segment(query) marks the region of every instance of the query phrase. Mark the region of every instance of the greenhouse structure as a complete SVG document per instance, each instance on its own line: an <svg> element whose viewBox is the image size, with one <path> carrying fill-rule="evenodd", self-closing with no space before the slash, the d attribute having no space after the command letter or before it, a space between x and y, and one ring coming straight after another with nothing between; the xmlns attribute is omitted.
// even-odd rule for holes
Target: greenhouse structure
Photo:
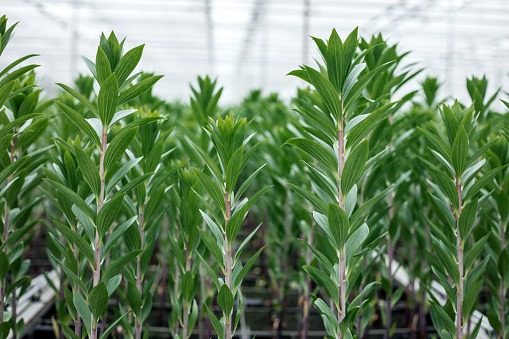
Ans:
<svg viewBox="0 0 509 339"><path fill-rule="evenodd" d="M0 0L0 339L214 338L451 339L509 339L509 1L495 0Z"/></svg>

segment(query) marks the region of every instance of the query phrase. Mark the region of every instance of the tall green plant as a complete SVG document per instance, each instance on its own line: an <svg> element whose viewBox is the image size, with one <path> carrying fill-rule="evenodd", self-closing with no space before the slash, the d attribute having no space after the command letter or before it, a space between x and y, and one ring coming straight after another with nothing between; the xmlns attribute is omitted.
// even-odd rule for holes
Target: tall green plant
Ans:
<svg viewBox="0 0 509 339"><path fill-rule="evenodd" d="M76 263L74 275L86 281L87 273L82 264L83 254L79 254L79 249L76 244L66 245L63 237L51 223L47 221L49 231L47 239L48 245L48 255L50 263L59 274L59 284L58 289L51 282L50 286L54 286L56 295L56 303L57 319L59 323L59 335L63 334L62 323L68 324L67 317L73 319L75 335L81 336L82 319L77 312L72 300L72 291L66 286L69 281L72 290L79 291L80 287L78 280L66 279L64 269L60 266L60 262L64 261ZM81 180L81 173L76 159L68 150L73 149L75 144L82 148L82 140L77 136L75 140L54 139L55 146L52 150L52 157L48 168L43 167L44 173L53 180L66 185L69 189L82 198L90 194L90 187ZM50 191L42 190L57 209L55 212L50 205L46 208L48 215L52 220L57 219L70 224L73 231L78 232L78 221L72 212L70 205L65 203L67 201L64 194L54 189L48 188Z"/></svg>
<svg viewBox="0 0 509 339"><path fill-rule="evenodd" d="M494 186L486 188L492 192L488 202L489 208L483 209L480 226L484 232L490 232L490 237L487 242L487 249L490 256L490 260L487 266L486 283L491 295L487 302L487 318L500 339L505 339L509 338L509 315L508 311L509 303L509 272L508 267L509 257L508 236L509 212L509 171L507 168L495 176L494 181ZM505 138L497 141L488 152L487 156L489 168L496 168L501 165L509 163L509 130L505 127L504 134ZM509 109L509 102L502 101Z"/></svg>
<svg viewBox="0 0 509 339"><path fill-rule="evenodd" d="M401 159L395 146L394 139L400 136L399 145L403 144L404 133L407 132L407 127L401 119L401 115L396 116L402 106L414 97L417 91L413 91L404 95L398 103L388 111L387 119L380 123L371 134L369 149L377 151L376 146L383 149L388 145L388 151L383 154L372 171L382 189L388 185L399 183L395 190L389 192L387 200L387 216L386 229L388 233L387 238L387 263L382 282L386 294L385 311L385 338L389 338L393 327L392 318L392 306L398 301L397 295L401 296L402 288L395 292L395 298L393 298L393 265L395 248L400 235L397 209L397 205L404 203L404 200L399 201L395 199L399 187L403 186L403 191L406 187L400 184L405 180L399 180L405 170L401 163ZM373 100L380 98L385 98L389 100L409 81L419 74L423 70L411 71L412 64L402 68L402 61L409 52L400 54L397 50L397 44L389 46L380 33L377 37L373 36L369 41L361 39L360 49L367 52L365 57L366 67L362 73L366 73L388 62L393 62L371 81L368 84L366 89L367 97ZM372 180L369 190L373 190L377 182Z"/></svg>
<svg viewBox="0 0 509 339"><path fill-rule="evenodd" d="M243 266L240 257L242 252L259 227L250 233L235 252L233 245L242 226L243 221L249 211L270 187L263 188L250 198L241 200L242 195L249 186L257 173L256 171L236 189L240 173L261 143L256 144L245 152L245 146L249 139L246 135L247 119L237 120L231 114L223 120L219 115L217 122L211 120L206 130L213 142L219 165L203 150L195 145L211 174L206 174L202 171L195 170L202 187L212 200L215 206L207 208L209 215L202 211L203 217L212 235L200 229L201 238L216 263L218 263L224 275L223 281L204 259L200 257L202 263L211 277L218 292L217 300L223 314L222 321L218 320L211 310L207 307L209 318L218 336L227 339L231 339L236 329L242 310L242 298L240 287L243 279L258 257L263 249L258 250ZM234 322L232 318L235 298L239 300ZM217 211L220 211L221 218L218 217ZM205 207L209 204L204 199Z"/></svg>
<svg viewBox="0 0 509 339"><path fill-rule="evenodd" d="M362 75L361 73L367 65L361 62L366 52L356 55L358 47L357 29L355 29L343 43L334 29L327 42L314 38L325 64L320 66L320 71L307 66L289 73L313 85L323 102L322 109L303 100L295 99L297 110L308 126L309 135L304 138L289 139L286 143L295 146L316 159L317 165L308 164L316 190L316 194L297 186L289 184L296 192L311 202L315 209L313 216L322 229L323 234L316 233L316 247L309 246L318 260L322 269L309 265L303 267L318 285L324 288L331 300L330 308L320 297L314 301L322 316L328 334L337 338L350 337L351 329L359 311L356 298L348 306L349 294L354 286L348 282L362 271L357 253L369 235L369 227L363 223L365 213L387 193L388 189L366 202L354 212L357 202L357 183L372 164L368 159L369 149L367 135L394 104L394 102L375 109L362 100L362 94L368 84L375 76L388 67L390 63L384 64ZM370 283L357 297L361 298L374 283ZM367 253L373 246L362 247L361 253Z"/></svg>
<svg viewBox="0 0 509 339"><path fill-rule="evenodd" d="M438 281L443 285L449 298L442 307L431 293L431 313L433 322L442 338L464 339L466 322L474 311L478 295L483 285L483 273L490 257L484 258L480 263L474 264L482 254L482 249L490 235L486 235L474 242L470 236L477 222L477 214L488 196L481 191L486 185L491 183L496 175L501 171L501 167L494 168L479 178L478 173L487 160L480 160L492 144L491 142L477 149L471 139L475 136L476 124L473 105L463 109L457 101L453 106L442 105L440 112L445 130L442 126L432 125L428 129L421 129L431 151L433 161L422 160L428 166L432 179L429 183L433 191L429 193L429 200L440 221L440 226L428 219L427 223L431 226L434 255L429 254L427 258ZM471 333L470 339L477 336L481 323L479 322Z"/></svg>
<svg viewBox="0 0 509 339"><path fill-rule="evenodd" d="M136 120L120 128L112 138L109 134L112 127L120 124L123 118L131 114L133 110L116 112L118 107L138 96L154 85L162 77L154 76L131 85L137 75L130 76L141 58L143 45L134 48L123 55L123 42L119 43L115 35L111 33L108 39L102 34L95 63L85 58L86 63L99 85L99 92L97 96L97 105L91 103L84 95L65 85L58 84L65 90L77 99L86 109L94 114L95 118L86 119L72 108L60 102L56 103L67 118L72 121L89 140L91 146L87 149L76 143L68 149L69 155L77 160L78 167L90 189L91 194L85 198L81 197L55 176L50 176L45 182L61 193L62 200L55 203L67 206L79 223L79 229L73 229L73 219L66 222L54 219L54 224L69 244L75 244L88 264L92 273L91 282L87 279L81 279L76 274L79 263L70 259L60 263L69 278L81 288L73 291L73 304L82 319L89 337L94 339L98 338L98 322L107 309L109 298L120 283L121 278L117 273L126 265L135 259L143 250L137 249L110 262L104 261L105 256L111 252L123 231L124 224L119 226L120 230L115 235L108 236L110 230L119 215L125 195L149 178L153 173L146 173L137 177L119 188L119 184L136 163L131 161L122 166L117 165L134 139L139 126L158 119L156 116ZM105 339L125 314L113 322L103 334ZM62 324L67 337L72 338L78 337L66 324ZM126 223L135 222L131 217Z"/></svg>
<svg viewBox="0 0 509 339"><path fill-rule="evenodd" d="M125 268L123 272L127 280L127 291L125 303L136 314L133 326L124 326L129 334L137 339L142 338L142 327L152 308L152 295L150 291L153 286L155 275L150 276L147 272L161 228L162 210L161 206L166 190L166 180L172 170L161 164L166 157L170 154L172 150L167 150L165 143L172 130L166 124L166 120L159 120L148 124L144 124L139 127L138 132L129 147L132 153L130 160L132 166L127 175L131 181L150 175L150 180L145 180L134 188L132 193L127 193L125 199L127 203L124 212L129 219L137 216L137 222L130 225L126 230L126 244L129 251L143 250L142 254L136 258L136 264L129 268ZM145 119L157 119L161 118L158 112L147 111L141 107L134 115L133 122Z"/></svg>
<svg viewBox="0 0 509 339"><path fill-rule="evenodd" d="M6 338L12 329L12 337L16 338L22 332L24 325L23 320L18 321L16 308L18 297L28 285L28 278L26 274L30 263L21 256L24 250L23 240L38 221L30 220L31 209L40 199L33 199L27 204L20 197L32 194L34 189L40 179L37 175L36 170L40 164L41 153L33 152L27 150L30 146L44 130L48 123L48 119L33 120L43 114L35 113L39 105L39 90L35 88L34 74L26 75L39 65L27 65L16 68L26 60L35 56L31 54L15 60L0 71L0 151L2 155L0 159L0 211L2 215L0 226L0 337ZM6 16L1 16L0 21L0 58L12 36L17 23L8 28ZM10 304L10 311L6 310L6 304Z"/></svg>
<svg viewBox="0 0 509 339"><path fill-rule="evenodd" d="M175 336L186 339L190 337L198 319L199 309L196 299L197 292L200 285L198 271L200 261L198 257L200 241L199 230L201 228L202 218L200 211L201 203L198 196L201 192L196 174L192 171L186 171L182 170L180 174L178 184L172 187L173 192L172 197L178 209L178 218L176 239L170 238L170 246L177 263L176 269L179 271L179 285L172 301L172 311L176 312L175 318L179 320L181 331Z"/></svg>

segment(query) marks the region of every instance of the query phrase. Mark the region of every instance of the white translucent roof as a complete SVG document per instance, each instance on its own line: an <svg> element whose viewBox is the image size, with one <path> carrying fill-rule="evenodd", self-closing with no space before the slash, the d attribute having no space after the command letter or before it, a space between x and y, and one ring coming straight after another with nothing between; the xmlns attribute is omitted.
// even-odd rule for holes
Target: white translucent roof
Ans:
<svg viewBox="0 0 509 339"><path fill-rule="evenodd" d="M302 81L285 75L302 63L311 64L318 54L309 35L327 39L332 29L336 28L343 39L358 25L361 36L367 38L380 32L393 43L399 43L400 52L411 50L408 62L417 61L427 75L437 76L444 84L443 94L467 100L465 77L487 75L490 83L490 93L500 86L509 90L509 0L352 0L348 1L316 0L0 0L0 11L8 16L10 24L20 21L15 35L0 60L0 67L21 56L32 53L40 54L36 62L42 66L37 70L43 78L42 84L50 93L55 90L54 82L70 83L79 72L89 73L79 55L94 59L101 31L107 35L113 29L119 39L127 37L125 47L131 48L140 44L146 44L139 69L166 76L155 86L155 92L165 98L188 100L190 82L195 82L196 76L208 74L219 77L218 83L224 87L222 103L234 102L243 97L251 88L263 88L265 92L277 91L287 98L294 94L296 86L303 86Z"/></svg>

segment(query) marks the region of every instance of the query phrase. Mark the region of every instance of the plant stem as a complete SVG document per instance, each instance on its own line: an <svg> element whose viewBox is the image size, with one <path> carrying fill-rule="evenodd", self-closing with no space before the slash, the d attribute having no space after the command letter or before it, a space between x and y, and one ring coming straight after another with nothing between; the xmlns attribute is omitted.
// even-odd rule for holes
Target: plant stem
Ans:
<svg viewBox="0 0 509 339"><path fill-rule="evenodd" d="M463 269L463 249L461 236L459 228L459 220L461 215L462 209L462 200L461 181L457 176L456 180L456 184L458 195L459 200L459 204L457 216L457 242L456 246L457 250L457 258L459 274L459 284L457 287L457 297L456 332L456 339L463 339L463 310L462 310L464 294Z"/></svg>
<svg viewBox="0 0 509 339"><path fill-rule="evenodd" d="M139 220L139 224L138 228L141 240L141 249L144 249L145 239L143 230L144 226L144 218L146 205L147 204L143 203L140 209ZM141 257L137 255L137 264L136 283L137 289L143 301L142 288L142 280L141 261ZM141 311L136 315L135 328L135 339L141 339Z"/></svg>
<svg viewBox="0 0 509 339"><path fill-rule="evenodd" d="M232 271L231 244L229 244L228 239L226 235L226 227L231 217L231 201L227 191L225 194L225 204L226 208L225 223L225 236L224 234L225 246L224 250L225 252L225 283L232 292ZM231 322L232 316L230 311L230 314L226 316L224 335L224 339L231 339L232 335L231 330Z"/></svg>
<svg viewBox="0 0 509 339"><path fill-rule="evenodd" d="M102 136L100 156L100 163L99 174L101 182L100 192L99 199L97 203L97 214L101 209L104 202L105 180L104 159L107 143L107 127L108 126L104 125L102 131ZM96 227L95 242L94 275L92 288L98 285L100 280L100 273L101 243L99 233ZM91 319L91 339L97 339L97 318L96 320L92 314Z"/></svg>
<svg viewBox="0 0 509 339"><path fill-rule="evenodd" d="M339 275L338 279L339 285L339 308L337 311L338 325L342 322L346 315L346 264L345 260L346 242L339 256ZM342 114L339 125L338 132L338 194L339 206L344 209L343 194L341 187L341 179L344 166L344 155L345 151L344 138L344 120L343 101L341 101L341 110ZM338 339L342 339L343 335L340 328L338 328Z"/></svg>

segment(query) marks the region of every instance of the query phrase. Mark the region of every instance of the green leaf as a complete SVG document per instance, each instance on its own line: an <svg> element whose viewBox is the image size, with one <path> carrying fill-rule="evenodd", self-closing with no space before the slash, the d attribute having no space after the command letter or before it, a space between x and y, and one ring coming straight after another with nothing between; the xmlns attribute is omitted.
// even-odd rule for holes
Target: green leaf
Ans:
<svg viewBox="0 0 509 339"><path fill-rule="evenodd" d="M70 244L75 244L81 253L83 253L89 262L93 267L94 263L94 252L89 243L80 235L58 220L54 220L54 225L58 230Z"/></svg>
<svg viewBox="0 0 509 339"><path fill-rule="evenodd" d="M494 177L503 169L505 169L508 165L504 165L491 170L487 172L480 178L465 192L464 192L466 201L473 198L483 187L493 181Z"/></svg>
<svg viewBox="0 0 509 339"><path fill-rule="evenodd" d="M39 54L29 54L31 55L27 55L16 60L0 71L0 78L12 69L24 61L30 58L37 56L39 56ZM5 46L5 45L0 47L0 54L2 53L1 51ZM35 65L30 65L33 66ZM0 105L1 106L4 104Z"/></svg>
<svg viewBox="0 0 509 339"><path fill-rule="evenodd" d="M74 331L66 324L62 322L59 321L60 326L62 326L62 329L67 338L74 339L80 339L80 337L76 335Z"/></svg>
<svg viewBox="0 0 509 339"><path fill-rule="evenodd" d="M343 171L341 175L341 187L342 191L346 195L359 179L362 176L364 167L367 160L369 151L368 147L368 140L365 140L352 150L346 160L345 165Z"/></svg>
<svg viewBox="0 0 509 339"><path fill-rule="evenodd" d="M255 253L242 268L238 275L235 277L234 286L234 292L239 288L241 284L243 279L251 268L263 250L264 250L265 246L264 246Z"/></svg>
<svg viewBox="0 0 509 339"><path fill-rule="evenodd" d="M448 332L453 334L453 337L457 336L456 335L456 329L455 325L453 321L446 312L440 305L435 302L431 301L431 308L432 310L438 317L442 322L445 328Z"/></svg>
<svg viewBox="0 0 509 339"><path fill-rule="evenodd" d="M108 126L111 121L112 120L116 110L118 97L118 84L117 79L115 73L112 73L102 84L98 96L98 108L99 116L103 126Z"/></svg>
<svg viewBox="0 0 509 339"><path fill-rule="evenodd" d="M351 311L351 308L355 307L362 299L366 293L370 291L370 290L374 285L378 285L382 284L378 281L374 281L366 285L364 288L350 303L347 309L347 313Z"/></svg>
<svg viewBox="0 0 509 339"><path fill-rule="evenodd" d="M483 279L480 279L480 280L474 283L469 285L465 292L465 294L463 302L463 310L464 318L468 319L474 310L474 307L478 301L480 292L483 285Z"/></svg>
<svg viewBox="0 0 509 339"><path fill-rule="evenodd" d="M457 134L459 126L459 124L458 120L452 111L451 108L444 104L443 104L439 111L440 111L441 116L443 121L446 128L448 138L450 143L453 143Z"/></svg>
<svg viewBox="0 0 509 339"><path fill-rule="evenodd" d="M47 179L42 179L48 183L63 194L70 200L75 204L87 215L91 218L94 218L94 214L91 210L88 205L78 194L67 187L57 182Z"/></svg>
<svg viewBox="0 0 509 339"><path fill-rule="evenodd" d="M266 166L266 164L264 164L261 166L246 179L239 188L235 194L235 199L233 203L233 206L240 199L242 195L245 191L250 185L256 177L262 168Z"/></svg>
<svg viewBox="0 0 509 339"><path fill-rule="evenodd" d="M226 171L226 190L230 197L237 182L240 173L242 162L244 146L242 146L236 150L231 157L228 164Z"/></svg>
<svg viewBox="0 0 509 339"><path fill-rule="evenodd" d="M1 87L10 82L17 79L22 75L40 66L41 65L28 65L21 67L6 75L5 76L0 82L0 87Z"/></svg>
<svg viewBox="0 0 509 339"><path fill-rule="evenodd" d="M138 315L141 309L142 305L142 298L140 293L133 282L129 281L128 283L127 292L127 297L126 295L129 304L133 311Z"/></svg>
<svg viewBox="0 0 509 339"><path fill-rule="evenodd" d="M0 324L0 339L7 339L8 336L10 332L10 326L9 322L6 321Z"/></svg>
<svg viewBox="0 0 509 339"><path fill-rule="evenodd" d="M218 183L222 183L223 181L223 177L218 167L209 155L201 148L197 145L193 143L193 145L196 149L211 172L214 176Z"/></svg>
<svg viewBox="0 0 509 339"><path fill-rule="evenodd" d="M339 296L339 291L338 287L324 272L313 266L308 265L304 265L303 268L318 285L323 287L327 293L332 299L338 308Z"/></svg>
<svg viewBox="0 0 509 339"><path fill-rule="evenodd" d="M330 308L321 298L317 298L314 302L315 305L318 309L321 314L326 317L326 318L330 323L332 329L333 329L334 333L328 333L331 335L335 337L337 332L338 326L338 322L336 317Z"/></svg>
<svg viewBox="0 0 509 339"><path fill-rule="evenodd" d="M475 223L477 211L478 201L476 198L467 204L463 209L459 218L459 225L458 223L460 235L463 242L464 243L467 239Z"/></svg>
<svg viewBox="0 0 509 339"><path fill-rule="evenodd" d="M107 282L112 278L125 266L129 263L141 253L144 251L142 250L138 250L131 252L123 256L118 259L111 261L110 265L108 266L104 272L103 276L101 277L101 281Z"/></svg>
<svg viewBox="0 0 509 339"><path fill-rule="evenodd" d="M317 160L318 162L332 173L337 173L337 161L331 153L330 151L320 144L312 140L307 139L303 138L293 138L286 141L283 145L289 144L294 146L298 148Z"/></svg>
<svg viewBox="0 0 509 339"><path fill-rule="evenodd" d="M253 205L264 195L267 190L271 188L270 186L264 188L259 191L249 199L240 207L238 207L234 214L233 214L228 222L225 226L225 230L227 238L231 244L233 242L237 235L248 212Z"/></svg>
<svg viewBox="0 0 509 339"><path fill-rule="evenodd" d="M358 144L372 131L375 124L381 120L386 115L388 110L399 102L392 102L381 107L369 114L369 116L358 123L352 128L347 137L346 148L347 149L354 147Z"/></svg>
<svg viewBox="0 0 509 339"><path fill-rule="evenodd" d="M131 49L127 52L119 61L114 70L117 76L118 80L118 84L121 86L124 82L134 70L138 64L141 58L144 47L144 44Z"/></svg>
<svg viewBox="0 0 509 339"><path fill-rule="evenodd" d="M101 339L105 339L109 338L109 334L116 328L120 321L122 321L124 317L130 313L131 312L126 312L119 317L113 322L112 322L104 332L101 337Z"/></svg>
<svg viewBox="0 0 509 339"><path fill-rule="evenodd" d="M355 108L355 104L357 100L362 93L362 92L366 87L371 79L380 72L387 68L395 62L391 61L381 65L370 71L361 76L355 83L352 87L347 96L343 98L344 104L344 112L348 117L353 112Z"/></svg>
<svg viewBox="0 0 509 339"><path fill-rule="evenodd" d="M378 202L385 197L388 193L393 187L388 187L383 191L367 201L355 211L350 219L350 227L355 229L356 225L361 222L362 222L365 214Z"/></svg>
<svg viewBox="0 0 509 339"><path fill-rule="evenodd" d="M297 239L306 245L312 252L317 259L320 265L321 269L326 271L327 274L331 275L335 274L334 271L335 273L333 266L327 256L323 253L318 250L302 239ZM337 255L331 245L332 250L332 254L337 257Z"/></svg>
<svg viewBox="0 0 509 339"><path fill-rule="evenodd" d="M119 214L124 196L124 194L117 194L110 200L99 210L97 218L97 227L100 238L102 238L108 231L111 226L116 220Z"/></svg>
<svg viewBox="0 0 509 339"><path fill-rule="evenodd" d="M58 83L56 84L73 96L80 102L88 109L92 112L99 118L99 114L97 109L86 97L75 90L64 84Z"/></svg>
<svg viewBox="0 0 509 339"><path fill-rule="evenodd" d="M0 138L2 138L7 135L13 133L13 128L16 127L20 126L25 123L25 121L36 118L44 115L40 113L31 113L18 118L4 125L0 130Z"/></svg>
<svg viewBox="0 0 509 339"><path fill-rule="evenodd" d="M456 285L457 287L460 279L459 274L458 267L456 263L454 258L452 256L439 246L435 244L433 244L433 248L434 248L437 255L441 262L444 266Z"/></svg>
<svg viewBox="0 0 509 339"><path fill-rule="evenodd" d="M340 121L342 117L342 106L338 92L327 78L321 73L310 67L304 66L304 70L305 69L309 78L310 83L313 85L320 96L323 100L324 104L327 108L328 111L332 114L336 121Z"/></svg>
<svg viewBox="0 0 509 339"><path fill-rule="evenodd" d="M106 286L104 282L100 282L99 284L92 288L89 294L88 301L90 308L91 312L94 316L94 319L97 320L103 315L107 308L109 298Z"/></svg>
<svg viewBox="0 0 509 339"><path fill-rule="evenodd" d="M96 166L90 157L75 143L75 153L78 165L82 173L84 178L92 190L92 191L98 198L100 194L101 182L98 171Z"/></svg>
<svg viewBox="0 0 509 339"><path fill-rule="evenodd" d="M452 179L446 176L446 174L439 170L434 168L430 168L430 172L435 182L443 193L445 194L456 211L458 208L459 200L458 191L456 186Z"/></svg>
<svg viewBox="0 0 509 339"><path fill-rule="evenodd" d="M101 47L98 47L98 50L96 56L96 62L95 66L98 83L102 86L103 82L112 74L111 66L107 56Z"/></svg>
<svg viewBox="0 0 509 339"><path fill-rule="evenodd" d="M0 88L0 108L3 107L3 106L8 99L12 91L15 81L10 81L12 82L7 83L1 87Z"/></svg>
<svg viewBox="0 0 509 339"><path fill-rule="evenodd" d="M117 275L111 279L106 283L106 287L108 292L108 296L111 296L116 291L120 284L122 280L122 276L123 275L119 274Z"/></svg>
<svg viewBox="0 0 509 339"><path fill-rule="evenodd" d="M295 185L290 183L287 183L288 186L294 190L294 191L307 200L321 213L325 215L328 214L328 207L326 203L319 198L314 194L308 190Z"/></svg>
<svg viewBox="0 0 509 339"><path fill-rule="evenodd" d="M483 317L481 317L476 325L472 331L469 339L476 339L481 327L482 323L482 321Z"/></svg>
<svg viewBox="0 0 509 339"><path fill-rule="evenodd" d="M469 145L468 141L468 137L466 133L465 128L461 126L456 135L452 148L452 164L455 171L457 177L461 178L466 167L465 168L468 158L468 149Z"/></svg>
<svg viewBox="0 0 509 339"><path fill-rule="evenodd" d="M104 164L105 172L112 167L117 161L121 159L125 152L127 148L131 143L135 137L139 127L135 127L130 129L125 130L120 133L111 141L106 150L104 158Z"/></svg>
<svg viewBox="0 0 509 339"><path fill-rule="evenodd" d="M10 266L9 259L7 255L4 251L0 251L0 281L2 281L3 282L8 273Z"/></svg>
<svg viewBox="0 0 509 339"><path fill-rule="evenodd" d="M343 97L348 97L348 95L350 91L353 87L359 76L366 66L366 64L362 63L355 66L354 67L348 75L347 79L345 80L345 84L343 92Z"/></svg>
<svg viewBox="0 0 509 339"><path fill-rule="evenodd" d="M103 248L103 254L108 254L111 249L118 239L122 236L123 236L126 231L136 220L138 216L136 215L135 215L117 227L115 229L107 239L106 243Z"/></svg>
<svg viewBox="0 0 509 339"><path fill-rule="evenodd" d="M144 182L145 181L153 175L155 173L148 173L141 175L130 181L121 188L116 194L121 194L126 193L133 189Z"/></svg>
<svg viewBox="0 0 509 339"><path fill-rule="evenodd" d="M78 127L78 129L87 135L93 143L100 147L101 141L99 137L92 126L77 112L75 110L60 102L56 101L57 105L60 109L67 117L72 122Z"/></svg>
<svg viewBox="0 0 509 339"><path fill-rule="evenodd" d="M339 206L335 204L329 203L328 206L328 216L329 228L334 239L337 245L336 251L337 250L341 252L339 253L343 253L343 247L346 242L349 228L349 222L348 217L345 211Z"/></svg>
<svg viewBox="0 0 509 339"><path fill-rule="evenodd" d="M117 104L119 106L137 97L145 92L151 88L157 81L164 76L153 76L139 82L120 93Z"/></svg>
<svg viewBox="0 0 509 339"><path fill-rule="evenodd" d="M218 264L223 268L224 268L223 258L222 251L214 240L209 234L204 231L200 229L199 230L200 234L203 241L205 245Z"/></svg>
<svg viewBox="0 0 509 339"><path fill-rule="evenodd" d="M207 272L211 278L217 290L218 289L219 291L220 287L220 283L216 273L214 269L212 269L206 260L197 252L196 253L196 254Z"/></svg>
<svg viewBox="0 0 509 339"><path fill-rule="evenodd" d="M218 293L217 300L217 301L219 305L223 311L224 316L227 317L231 314L233 308L234 302L233 294L232 293L226 284L223 284L221 288Z"/></svg>
<svg viewBox="0 0 509 339"><path fill-rule="evenodd" d="M120 169L118 169L108 183L107 188L106 186L105 194L108 195L111 191L122 178L135 166L139 163L142 158L143 157L141 157L131 160L123 165Z"/></svg>
<svg viewBox="0 0 509 339"><path fill-rule="evenodd" d="M89 335L91 332L91 324L92 314L86 302L83 298L83 296L76 291L73 294L73 299L74 305L79 314L82 319L85 326Z"/></svg>
<svg viewBox="0 0 509 339"><path fill-rule="evenodd" d="M490 236L488 232L484 237L480 239L475 242L474 246L471 247L466 254L464 261L465 273L466 271L465 276L467 275L474 262L477 258L480 258L481 251L482 251L486 242Z"/></svg>
<svg viewBox="0 0 509 339"><path fill-rule="evenodd" d="M234 261L234 265L237 263L244 249L250 240L258 230L261 226L262 224L260 223L243 241L236 251Z"/></svg>
<svg viewBox="0 0 509 339"><path fill-rule="evenodd" d="M215 331L216 331L218 338L223 338L224 336L224 327L214 314L209 308L206 304L203 305L206 307L208 315L212 325L213 325Z"/></svg>
<svg viewBox="0 0 509 339"><path fill-rule="evenodd" d="M194 169L195 172L202 186L207 193L215 202L221 209L224 214L225 210L225 201L223 192L222 188L218 187L216 183L200 170Z"/></svg>
<svg viewBox="0 0 509 339"><path fill-rule="evenodd" d="M429 145L431 146L447 160L448 163L452 163L451 153L450 148L442 139L430 132L426 130L419 127L416 128L423 134Z"/></svg>
<svg viewBox="0 0 509 339"><path fill-rule="evenodd" d="M344 72L343 62L345 61L343 57L343 45L337 31L333 29L327 43L326 52L324 56L326 61L328 74L329 79L332 84L338 93L341 93L343 88L343 83L346 76Z"/></svg>
<svg viewBox="0 0 509 339"><path fill-rule="evenodd" d="M195 288L194 279L193 275L191 271L186 271L184 275L182 277L182 291L184 298L184 300L186 304L190 304L194 297L195 293Z"/></svg>
<svg viewBox="0 0 509 339"><path fill-rule="evenodd" d="M349 264L351 259L355 254L362 244L365 241L369 234L369 227L364 223L352 234L348 238L346 245L345 262L346 260L347 265Z"/></svg>

